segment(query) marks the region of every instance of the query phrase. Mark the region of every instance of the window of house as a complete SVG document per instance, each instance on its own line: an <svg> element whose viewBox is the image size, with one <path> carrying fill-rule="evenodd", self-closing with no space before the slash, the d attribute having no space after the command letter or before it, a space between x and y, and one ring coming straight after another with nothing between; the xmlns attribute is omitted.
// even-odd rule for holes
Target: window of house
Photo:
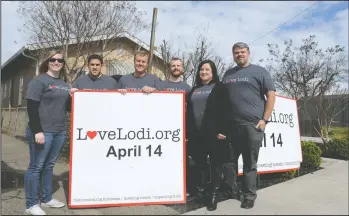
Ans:
<svg viewBox="0 0 349 216"><path fill-rule="evenodd" d="M11 97L12 95L12 78L9 82L8 90L8 94L7 97Z"/></svg>
<svg viewBox="0 0 349 216"><path fill-rule="evenodd" d="M137 52L141 50L141 46L137 45L136 44L135 51L136 52Z"/></svg>
<svg viewBox="0 0 349 216"><path fill-rule="evenodd" d="M105 62L106 68L106 75L111 76L117 74L117 72L116 68L115 68L110 60L109 60Z"/></svg>
<svg viewBox="0 0 349 216"><path fill-rule="evenodd" d="M21 106L23 101L23 84L24 78L22 75L19 80L19 89L18 102L18 106Z"/></svg>
<svg viewBox="0 0 349 216"><path fill-rule="evenodd" d="M7 83L4 83L3 95L3 99L6 99L7 97Z"/></svg>
<svg viewBox="0 0 349 216"><path fill-rule="evenodd" d="M122 45L119 45L116 49L116 54L117 56L121 56L124 55L124 51L125 53L124 48Z"/></svg>

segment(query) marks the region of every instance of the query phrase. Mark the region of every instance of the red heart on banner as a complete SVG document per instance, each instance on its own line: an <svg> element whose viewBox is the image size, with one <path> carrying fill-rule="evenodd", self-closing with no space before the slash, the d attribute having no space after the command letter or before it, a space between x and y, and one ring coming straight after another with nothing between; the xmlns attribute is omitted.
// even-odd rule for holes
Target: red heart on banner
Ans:
<svg viewBox="0 0 349 216"><path fill-rule="evenodd" d="M97 132L95 131L89 131L88 130L87 135L91 140L95 138L97 134Z"/></svg>

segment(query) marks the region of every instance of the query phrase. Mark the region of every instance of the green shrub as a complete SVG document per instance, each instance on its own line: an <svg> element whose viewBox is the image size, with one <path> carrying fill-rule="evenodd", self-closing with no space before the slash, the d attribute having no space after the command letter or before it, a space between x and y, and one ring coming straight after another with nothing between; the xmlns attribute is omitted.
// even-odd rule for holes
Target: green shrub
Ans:
<svg viewBox="0 0 349 216"><path fill-rule="evenodd" d="M282 174L283 177L289 179L294 178L296 176L297 172L297 170L293 170L289 171L285 173Z"/></svg>
<svg viewBox="0 0 349 216"><path fill-rule="evenodd" d="M314 142L310 141L303 141L302 144L302 149L303 161L301 164L302 167L307 168L316 168L320 167L321 163L321 156L322 152L320 148Z"/></svg>
<svg viewBox="0 0 349 216"><path fill-rule="evenodd" d="M349 160L349 137L345 138L340 138L342 139L336 138L330 140L330 141L323 145L322 149L323 153L323 156L326 157L336 159L340 159Z"/></svg>

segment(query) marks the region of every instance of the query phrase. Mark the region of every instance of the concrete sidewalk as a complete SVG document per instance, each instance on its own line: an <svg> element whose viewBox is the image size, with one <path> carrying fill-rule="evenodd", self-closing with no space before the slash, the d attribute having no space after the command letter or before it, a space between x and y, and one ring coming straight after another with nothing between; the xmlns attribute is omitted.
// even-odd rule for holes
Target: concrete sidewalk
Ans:
<svg viewBox="0 0 349 216"><path fill-rule="evenodd" d="M227 200L219 203L216 211L210 212L203 208L184 214L187 215L271 215L299 215L303 214L322 215L348 215L348 161L337 160L324 158L321 166L325 169L317 171L312 174L309 174L263 189L257 191L258 197L253 208L248 210L240 208L241 203L237 200Z"/></svg>

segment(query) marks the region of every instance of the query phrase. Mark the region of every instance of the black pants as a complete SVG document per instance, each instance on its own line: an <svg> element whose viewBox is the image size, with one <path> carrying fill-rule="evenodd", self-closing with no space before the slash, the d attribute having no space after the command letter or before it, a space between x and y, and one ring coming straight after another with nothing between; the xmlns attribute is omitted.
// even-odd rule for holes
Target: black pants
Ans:
<svg viewBox="0 0 349 216"><path fill-rule="evenodd" d="M203 146L201 140L196 138L193 142L187 143L187 170L186 174L187 178L187 191L191 193L195 193L198 188L208 189L210 193L210 191L215 189L219 187L221 181L222 171L222 167L223 161L221 156L223 148L219 145L221 141L213 142L211 147ZM207 185L210 188L206 188Z"/></svg>
<svg viewBox="0 0 349 216"><path fill-rule="evenodd" d="M199 188L204 188L208 180L208 175L209 171L208 162L207 164L208 153L204 147L203 149L201 145L200 147L200 142L198 138L194 140L187 143L187 188L188 192L193 193L195 193L198 189Z"/></svg>
<svg viewBox="0 0 349 216"><path fill-rule="evenodd" d="M234 127L233 130L231 140L227 145L227 150L228 156L226 161L223 165L223 170L225 178L225 182L232 191L236 193L238 191L238 187L236 182L238 174L238 158L242 153L243 163L243 174L242 191L244 199L255 200L257 196L256 192L257 170L257 164L259 153L260 146L264 136L264 132L262 130L255 128L255 125L240 125Z"/></svg>

